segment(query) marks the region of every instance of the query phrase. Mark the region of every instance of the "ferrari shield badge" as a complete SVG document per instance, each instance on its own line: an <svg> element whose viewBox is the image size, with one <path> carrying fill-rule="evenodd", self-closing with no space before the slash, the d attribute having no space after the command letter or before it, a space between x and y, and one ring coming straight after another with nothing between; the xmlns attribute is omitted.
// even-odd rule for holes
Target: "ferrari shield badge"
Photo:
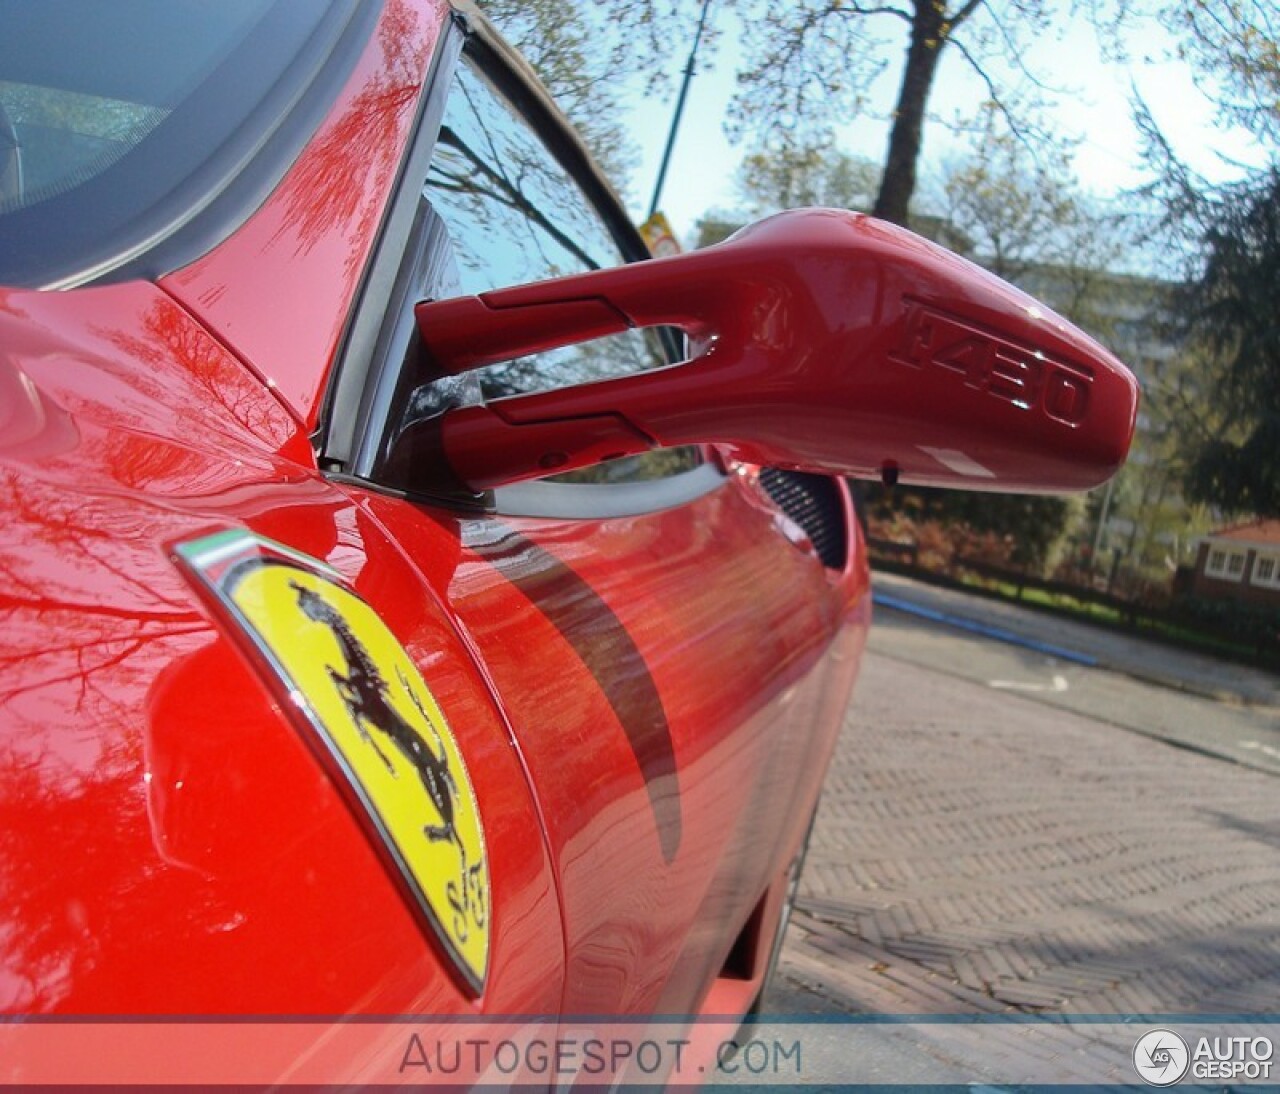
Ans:
<svg viewBox="0 0 1280 1094"><path fill-rule="evenodd" d="M469 774L447 722L408 653L375 612L326 564L255 535L233 532L208 537L177 547L179 557L248 637L262 664L281 685L372 821L443 946L473 991L481 993L487 972L491 915L488 867L483 830Z"/></svg>

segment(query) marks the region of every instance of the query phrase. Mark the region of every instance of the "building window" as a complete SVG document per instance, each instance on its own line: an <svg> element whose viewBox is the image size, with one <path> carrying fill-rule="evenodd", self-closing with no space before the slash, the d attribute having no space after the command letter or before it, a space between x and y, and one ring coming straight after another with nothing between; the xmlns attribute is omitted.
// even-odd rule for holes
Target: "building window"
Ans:
<svg viewBox="0 0 1280 1094"><path fill-rule="evenodd" d="M1280 554L1259 554L1256 558L1252 576L1251 583L1258 586L1273 588L1280 588Z"/></svg>
<svg viewBox="0 0 1280 1094"><path fill-rule="evenodd" d="M1221 547L1211 547L1205 569L1206 576L1231 581L1242 581L1247 555L1247 551Z"/></svg>

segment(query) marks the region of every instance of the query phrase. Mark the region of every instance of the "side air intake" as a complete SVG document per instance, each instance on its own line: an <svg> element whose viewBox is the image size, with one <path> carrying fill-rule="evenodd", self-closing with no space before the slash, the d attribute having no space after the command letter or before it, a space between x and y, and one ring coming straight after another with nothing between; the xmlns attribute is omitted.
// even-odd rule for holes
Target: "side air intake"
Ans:
<svg viewBox="0 0 1280 1094"><path fill-rule="evenodd" d="M807 533L823 565L835 570L843 570L847 558L848 544L843 505L839 488L835 480L827 476L765 467L759 475L761 484L779 507Z"/></svg>

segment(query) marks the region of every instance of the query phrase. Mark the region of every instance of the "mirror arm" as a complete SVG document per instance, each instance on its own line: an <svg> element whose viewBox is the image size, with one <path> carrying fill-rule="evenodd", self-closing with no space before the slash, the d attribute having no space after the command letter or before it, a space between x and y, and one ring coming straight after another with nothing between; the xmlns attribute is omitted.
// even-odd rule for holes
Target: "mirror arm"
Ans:
<svg viewBox="0 0 1280 1094"><path fill-rule="evenodd" d="M406 488L434 462L476 490L661 447L709 442L748 462L869 478L892 472L907 483L1049 493L1090 488L1108 479L1124 460L1136 421L1138 389L1132 375L1104 348L1025 294L981 269L897 227L839 210L804 210L771 217L706 250L456 299L419 304L415 314L423 348L422 381L638 328L667 325L684 331L697 350L689 361L650 371L459 408L407 428L392 444L386 464Z"/></svg>
<svg viewBox="0 0 1280 1094"><path fill-rule="evenodd" d="M565 346L567 332L573 332L574 341L588 341L621 333L631 328L632 322L602 297L571 298L559 293L556 298L532 305L502 301L503 292L420 303L414 309L424 351L422 382Z"/></svg>

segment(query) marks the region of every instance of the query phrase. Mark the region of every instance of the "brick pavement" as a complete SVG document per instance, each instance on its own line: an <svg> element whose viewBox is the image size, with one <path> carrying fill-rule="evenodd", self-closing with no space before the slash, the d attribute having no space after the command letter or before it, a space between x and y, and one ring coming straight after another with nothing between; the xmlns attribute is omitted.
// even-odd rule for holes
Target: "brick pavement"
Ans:
<svg viewBox="0 0 1280 1094"><path fill-rule="evenodd" d="M816 994L831 1010L852 1013L1280 1013L1280 784L1275 777L1183 750L1012 695L870 653L829 775L780 972L785 984Z"/></svg>

